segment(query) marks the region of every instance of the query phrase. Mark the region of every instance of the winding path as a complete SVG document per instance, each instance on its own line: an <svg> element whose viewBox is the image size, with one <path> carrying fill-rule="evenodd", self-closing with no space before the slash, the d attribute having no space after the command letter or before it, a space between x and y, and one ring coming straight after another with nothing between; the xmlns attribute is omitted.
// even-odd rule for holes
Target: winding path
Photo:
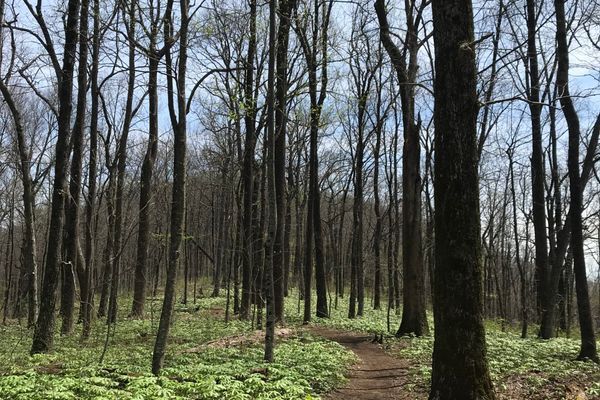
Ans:
<svg viewBox="0 0 600 400"><path fill-rule="evenodd" d="M408 373L408 364L405 360L394 358L385 353L381 345L371 342L371 337L343 331L338 331L321 327L313 326L310 331L325 338L339 343L353 352L359 359L357 363L351 367L346 376L348 380L344 386L324 397L329 400L340 400L344 399L361 400L416 399L415 394L406 389L406 385L409 380Z"/></svg>

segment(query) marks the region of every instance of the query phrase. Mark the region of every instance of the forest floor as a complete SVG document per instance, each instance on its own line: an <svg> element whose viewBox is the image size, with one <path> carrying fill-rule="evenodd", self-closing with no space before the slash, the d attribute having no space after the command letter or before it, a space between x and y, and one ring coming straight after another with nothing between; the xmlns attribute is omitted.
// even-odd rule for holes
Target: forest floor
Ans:
<svg viewBox="0 0 600 400"><path fill-rule="evenodd" d="M248 322L235 319L225 322L223 311L226 299L221 298L202 298L193 303L176 305L173 324L170 331L165 364L158 378L150 373L150 368L161 299L148 299L146 319L140 320L126 318L131 298L121 298L118 322L108 335L104 319L95 321L91 337L86 340L80 338L81 325L77 325L72 335L55 335L53 352L29 356L32 331L12 319L0 327L0 400L76 400L81 399L118 400L256 400L279 399L286 400L315 399L345 382L343 374L355 360L354 355L338 344L291 325L284 329L278 329L275 363L266 365L263 360L264 334Z"/></svg>
<svg viewBox="0 0 600 400"><path fill-rule="evenodd" d="M346 302L342 302L337 309L332 308L330 319L314 319L312 331L338 343L353 351L360 360L347 373L348 380L342 389L331 393L329 399L388 399L378 393L385 385L392 390L396 399L427 400L431 375L431 359L433 348L433 321L429 314L430 335L423 337L393 337L399 320L393 309L389 316L390 325L388 330L388 315L386 310L368 310L363 317L348 319ZM499 400L527 399L532 400L600 400L600 366L590 361L583 362L575 360L579 350L579 340L576 331L569 337L561 337L550 340L537 339L535 333L537 327L530 325L528 338L521 340L518 322L514 325L488 320L486 324L486 336L488 359L493 384ZM362 369L371 369L371 364L381 371L371 375L358 371ZM371 343L375 334L384 335L383 344ZM386 365L400 369L388 374L382 373ZM378 382L384 377L385 383Z"/></svg>
<svg viewBox="0 0 600 400"><path fill-rule="evenodd" d="M358 361L349 368L345 375L347 379L344 385L337 388L325 396L325 400L343 400L352 398L354 400L428 400L429 388L430 360L423 359L420 349L411 349L411 345L419 346L420 338L396 338L387 336L382 343L374 342L375 335L368 335L354 331L339 330L327 328L322 325L313 325L308 328L310 332L342 345L357 356ZM504 363L492 355L492 374L496 392L500 400L530 399L535 400L600 400L600 368L591 363L577 362L581 369L576 371L569 365L573 360L564 360L563 370L548 362L543 356L538 359L539 367L528 366L529 362L523 354L515 354L516 359L521 361L521 368L516 368L512 371L499 372L498 367ZM561 357L558 353L554 358L560 363ZM512 362L509 357L508 363Z"/></svg>
<svg viewBox="0 0 600 400"><path fill-rule="evenodd" d="M158 378L150 373L150 364L161 302L160 298L149 299L145 320L131 320L126 315L131 298L120 299L122 313L114 330L108 336L104 320L95 321L91 337L83 342L80 337L80 325L68 336L55 335L54 351L49 354L29 357L32 332L13 319L0 328L0 399L182 399L248 400L271 399L306 400L322 397L328 400L400 399L427 400L431 371L433 336L394 338L393 333L400 318L393 311L388 315L385 310L367 309L364 316L348 320L346 299L332 304L330 319L315 318L310 325L302 325L301 302L292 294L285 303L286 325L277 329L275 363L266 366L262 360L264 333L248 323L234 318L225 323L225 298L201 298L187 305L177 304L163 371ZM532 326L529 339L520 339L517 326L486 321L489 366L498 399L564 400L600 400L600 366L590 362L575 362L579 346L578 337L563 337L548 341L537 340ZM382 343L372 343L376 334L383 337ZM102 362L99 356L105 349L106 354Z"/></svg>

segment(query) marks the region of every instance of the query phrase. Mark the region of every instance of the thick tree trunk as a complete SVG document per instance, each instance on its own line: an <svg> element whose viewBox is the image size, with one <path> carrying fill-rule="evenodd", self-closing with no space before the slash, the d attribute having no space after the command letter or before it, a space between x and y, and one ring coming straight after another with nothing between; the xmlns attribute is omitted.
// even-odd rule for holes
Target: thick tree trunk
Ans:
<svg viewBox="0 0 600 400"><path fill-rule="evenodd" d="M435 103L434 118L436 130L435 143L435 238L436 266L434 306L435 332L431 391L429 398L433 400L444 400L465 399L478 400L495 398L487 363L482 299L479 194L477 140L477 127L478 101L476 91L476 70L472 2L468 0L434 0L432 4L434 29L435 57Z"/></svg>
<svg viewBox="0 0 600 400"><path fill-rule="evenodd" d="M326 278L324 260L322 231L321 224L319 175L318 166L318 136L322 107L327 94L327 45L327 33L332 2L323 4L316 0L313 4L312 26L313 34L309 41L305 26L303 29L297 28L297 32L306 60L308 71L310 107L309 170L308 206L307 225L304 294L304 322L310 322L310 313L311 295L310 291L312 271L312 254L311 243L314 235L315 259L315 278L317 297L316 317L328 317L326 286ZM318 85L317 71L320 67L321 72L320 81L320 91ZM320 66L317 59L317 53L321 54ZM320 22L321 12L324 19Z"/></svg>

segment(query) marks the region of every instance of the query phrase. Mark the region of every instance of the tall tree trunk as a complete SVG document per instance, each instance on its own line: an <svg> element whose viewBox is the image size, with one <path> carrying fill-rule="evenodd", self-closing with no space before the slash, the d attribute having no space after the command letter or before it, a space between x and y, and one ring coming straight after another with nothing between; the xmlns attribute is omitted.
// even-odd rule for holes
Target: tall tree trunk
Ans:
<svg viewBox="0 0 600 400"><path fill-rule="evenodd" d="M322 3L316 0L313 4L311 27L313 31L310 42L305 28L296 27L298 36L306 60L308 71L310 106L309 171L309 191L308 195L309 209L307 222L306 253L305 267L307 271L305 275L305 307L304 322L310 321L310 300L310 282L306 280L312 275L312 256L309 243L314 233L315 259L315 278L317 297L316 317L328 317L326 286L326 280L320 208L320 196L318 163L318 135L322 109L327 93L327 85L328 81L327 68L328 29L333 1ZM317 72L320 66L320 89ZM316 61L319 52L321 56L320 64ZM320 20L322 10L322 23Z"/></svg>
<svg viewBox="0 0 600 400"><path fill-rule="evenodd" d="M415 121L415 84L418 67L417 59L418 47L418 32L420 20L413 16L413 7L407 7L405 11L407 22L407 30L404 54L391 39L384 2L379 0L375 3L380 29L380 38L394 66L400 85L399 89L402 108L403 131L404 131L402 187L403 192L402 201L402 247L403 269L403 305L402 320L396 335L414 334L420 336L429 332L425 310L425 279L422 243L421 197L420 152L420 121ZM408 66L406 58L408 54Z"/></svg>
<svg viewBox="0 0 600 400"><path fill-rule="evenodd" d="M243 204L244 245L242 271L242 292L240 308L240 319L248 319L250 310L252 293L251 288L252 271L254 260L253 254L254 250L253 226L254 170L254 156L256 140L256 107L253 89L254 75L254 62L257 36L256 31L257 7L256 0L250 0L249 4L250 8L250 32L246 62L244 90L245 113L244 120L246 129L242 172Z"/></svg>
<svg viewBox="0 0 600 400"><path fill-rule="evenodd" d="M61 334L70 334L73 328L73 321L75 298L75 270L79 279L80 287L85 287L85 266L79 263L79 220L82 179L82 166L86 109L87 111L87 81L88 27L88 10L89 4L88 0L81 0L81 6L79 26L79 52L77 84L78 88L76 113L72 136L72 152L69 191L65 213L65 249L67 263L63 264L65 271L62 292L61 304L62 308L62 321Z"/></svg>
<svg viewBox="0 0 600 400"><path fill-rule="evenodd" d="M274 348L275 334L274 329L277 316L277 301L281 302L281 319L283 315L282 273L273 274L275 270L282 272L282 259L281 255L282 247L282 231L279 216L280 212L278 199L283 201L284 193L277 193L277 187L275 171L277 152L283 151L279 156L283 158L280 167L284 167L285 148L276 148L275 125L275 88L276 34L276 16L277 0L269 0L269 52L268 69L266 135L267 154L266 163L267 182L269 195L268 208L268 229L265 247L266 252L264 272L265 278L266 322L264 360L268 362L274 362ZM275 242L280 239L279 248L275 249ZM276 285L274 280L277 276L280 281ZM278 257L274 257L276 252L280 252ZM287 79L284 75L279 79ZM276 268L275 262L280 263ZM277 238L278 233L281 237Z"/></svg>
<svg viewBox="0 0 600 400"><path fill-rule="evenodd" d="M55 149L54 181L52 191L52 198L48 236L48 242L41 296L39 315L35 329L32 343L31 354L45 353L52 349L54 335L56 292L58 283L61 242L63 231L63 215L65 200L67 170L68 166L70 126L72 106L73 76L78 34L78 16L80 4L80 0L69 0L67 4L67 13L64 44L63 63L58 80L58 99L59 107L57 139Z"/></svg>
<svg viewBox="0 0 600 400"><path fill-rule="evenodd" d="M433 400L476 399L495 399L488 367L482 311L481 254L477 138L477 127L478 101L476 91L476 75L474 33L472 4L470 0L432 0L435 50L435 101L434 118L436 130L435 143L435 239L436 267L434 305L435 333L431 390L429 398Z"/></svg>
<svg viewBox="0 0 600 400"><path fill-rule="evenodd" d="M581 345L578 360L590 359L600 364L596 346L596 342L588 290L588 283L586 273L582 219L583 205L583 186L580 174L579 159L580 129L579 119L569 92L569 51L567 39L565 11L564 6L565 0L554 0L557 29L556 33L558 66L556 81L561 107L568 126L569 136L568 159L568 172L570 184L571 208L571 250L573 257L573 264L576 286L577 301L581 339Z"/></svg>
<svg viewBox="0 0 600 400"><path fill-rule="evenodd" d="M82 321L83 325L82 336L84 339L88 338L91 331L91 326L94 292L92 285L94 266L95 242L94 227L96 208L97 176L98 125L99 102L100 96L98 82L100 39L100 0L94 0L93 5L93 17L92 66L90 75L91 87L90 146L89 152L88 179L88 191L86 209L85 253L84 254L85 262L84 285L80 288L81 293Z"/></svg>
<svg viewBox="0 0 600 400"><path fill-rule="evenodd" d="M133 97L135 89L135 56L136 50L135 46L136 4L132 1L126 10L129 17L127 28L128 46L128 72L127 95L124 118L121 135L118 145L117 158L117 174L115 198L115 216L114 239L110 291L108 313L108 323L115 323L117 318L117 301L119 286L119 281L121 257L123 249L123 213L125 177L125 172L127 161L127 145L131 123L134 114L133 103Z"/></svg>
<svg viewBox="0 0 600 400"><path fill-rule="evenodd" d="M363 124L366 101L359 100L359 101L358 118L358 133L354 166L354 184L353 217L352 244L351 253L351 289L349 301L349 308L348 317L362 316L364 309L363 260L363 204L364 200L363 195L363 177L364 149Z"/></svg>
<svg viewBox="0 0 600 400"><path fill-rule="evenodd" d="M535 274L538 309L541 317L540 337L548 339L553 336L555 310L548 300L549 295L548 254L545 203L545 191L544 187L545 173L543 158L543 152L541 118L540 88L536 41L537 23L536 4L535 0L527 0L526 8L527 12L527 29L528 33L527 46L528 81L529 85L528 96L531 119L532 141L532 163L531 167L532 179L532 193L535 248L535 259L536 265Z"/></svg>
<svg viewBox="0 0 600 400"><path fill-rule="evenodd" d="M154 348L152 363L152 372L157 376L163 365L166 347L175 299L175 289L185 217L186 175L186 133L187 129L186 114L186 76L189 18L188 14L189 8L188 0L180 0L180 11L181 25L179 33L179 51L176 86L176 92L173 87L173 65L169 51L166 55L167 77L169 109L174 136L174 159L169 252L167 278L159 326ZM172 40L173 35L171 29L172 18L170 14L165 24L165 41ZM173 103L173 96L175 91L177 101L177 112Z"/></svg>
<svg viewBox="0 0 600 400"><path fill-rule="evenodd" d="M284 322L284 296L286 291L285 278L286 271L285 254L285 233L290 231L285 227L287 222L286 185L285 173L286 169L286 154L287 94L288 81L287 64L287 56L289 44L289 38L291 10L295 8L295 0L281 0L279 6L279 28L277 33L276 56L276 75L275 112L274 163L275 184L274 193L276 201L277 226L274 243L273 266L275 317L276 321Z"/></svg>
<svg viewBox="0 0 600 400"><path fill-rule="evenodd" d="M380 118L377 123L375 134L376 136L376 142L374 147L373 156L374 161L373 174L374 205L375 221L374 235L373 239L374 259L374 303L373 308L378 311L381 307L381 248L382 226L382 219L380 202L379 185L380 151L381 147L381 139L383 124ZM378 110L380 107L381 96L378 95Z"/></svg>
<svg viewBox="0 0 600 400"><path fill-rule="evenodd" d="M131 316L135 318L142 318L144 313L146 294L146 281L150 224L151 188L154 165L157 157L158 137L158 73L159 57L156 47L156 38L158 34L158 26L153 23L148 55L149 63L148 86L149 130L148 143L141 170L139 207L138 212L139 220L134 285L134 292Z"/></svg>

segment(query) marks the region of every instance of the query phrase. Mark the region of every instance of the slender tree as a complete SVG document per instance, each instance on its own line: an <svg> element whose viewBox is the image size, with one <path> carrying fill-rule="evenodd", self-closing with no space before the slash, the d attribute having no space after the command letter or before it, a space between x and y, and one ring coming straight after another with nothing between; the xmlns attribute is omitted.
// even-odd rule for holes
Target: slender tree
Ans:
<svg viewBox="0 0 600 400"><path fill-rule="evenodd" d="M27 148L24 122L21 110L9 86L9 80L13 72L9 70L4 79L0 79L0 92L9 108L13 120L16 146L19 156L19 167L23 189L23 213L25 229L24 248L24 255L25 269L22 287L21 302L28 302L28 327L33 326L37 319L38 311L37 262L35 228L35 202L34 191L30 168L31 155ZM0 21L4 21L4 10L5 4L4 0L0 0ZM0 43L4 42L3 24L0 28ZM10 47L15 48L14 36Z"/></svg>
<svg viewBox="0 0 600 400"><path fill-rule="evenodd" d="M240 307L240 318L248 320L250 310L252 294L251 287L252 272L254 263L253 213L254 179L254 155L256 143L256 103L254 93L254 63L257 37L256 30L257 8L256 0L250 0L249 4L250 8L248 50L245 62L244 101L244 109L245 137L242 174L243 206L244 246L242 272L242 293Z"/></svg>
<svg viewBox="0 0 600 400"><path fill-rule="evenodd" d="M166 52L166 60L169 113L174 135L174 157L169 250L167 276L162 310L152 360L152 372L157 376L163 365L166 347L172 316L175 299L175 287L180 258L181 243L184 233L186 185L186 136L187 130L186 87L187 57L189 22L189 5L188 0L180 0L179 52L175 88L173 83L175 71L170 52ZM165 24L165 41L173 40L172 21L172 16L169 16ZM172 98L176 95L176 101Z"/></svg>
<svg viewBox="0 0 600 400"><path fill-rule="evenodd" d="M540 337L549 338L554 335L553 331L554 307L549 304L548 298L549 294L548 281L548 255L545 202L545 171L543 157L540 93L540 77L538 63L538 54L536 41L537 23L536 1L532 0L527 0L526 8L527 14L527 75L529 84L528 97L531 116L532 148L532 187L533 217L535 241L536 265L536 285L538 306L542 317L540 332Z"/></svg>
<svg viewBox="0 0 600 400"><path fill-rule="evenodd" d="M276 54L277 52L276 65L275 122L274 154L275 194L277 209L277 219L276 234L274 244L274 263L273 261L275 308L275 317L277 321L283 322L284 314L284 296L287 288L285 276L287 270L286 266L290 262L286 258L285 246L290 242L285 240L285 233L289 232L288 209L286 198L286 179L285 175L286 169L286 142L288 71L289 34L291 25L291 12L296 6L296 0L280 0L278 9L279 23L277 31Z"/></svg>
<svg viewBox="0 0 600 400"><path fill-rule="evenodd" d="M317 317L327 317L328 313L325 276L325 266L321 222L320 201L318 149L318 139L322 108L326 98L328 78L327 72L328 58L328 28L333 4L332 0L323 3L315 0L312 5L309 19L300 17L297 11L295 30L301 45L308 69L310 108L309 183L307 222L305 270L304 281L304 323L309 322L311 318L311 299L312 259L312 249L311 245L314 237L315 255L315 266L317 301ZM320 86L317 72L320 68ZM313 31L311 35L308 34L309 28Z"/></svg>
<svg viewBox="0 0 600 400"><path fill-rule="evenodd" d="M98 82L100 43L100 0L93 0L93 7L92 67L90 73L91 95L90 136L88 171L88 189L86 205L86 221L84 257L85 263L84 279L79 279L83 284L80 289L81 293L82 320L83 326L82 337L86 339L90 335L94 295L93 280L95 245L95 216L96 212L98 145L99 102L100 98Z"/></svg>
<svg viewBox="0 0 600 400"><path fill-rule="evenodd" d="M73 328L73 321L75 297L75 273L77 273L81 287L85 287L85 270L84 261L80 254L79 231L80 202L82 185L82 171L85 122L87 103L88 78L87 74L88 36L88 12L89 4L88 0L81 0L81 6L79 24L79 48L77 90L77 104L74 124L71 141L72 152L71 161L69 192L65 213L65 238L64 247L66 263L63 263L63 285L61 295L62 321L61 334L70 334Z"/></svg>
<svg viewBox="0 0 600 400"><path fill-rule="evenodd" d="M63 228L66 181L69 154L70 126L72 107L73 76L78 35L79 0L69 0L67 4L63 62L61 68L55 69L59 83L58 90L58 127L55 153L54 180L52 190L52 201L48 234L48 248L45 259L44 276L42 285L39 315L34 332L31 354L44 353L52 349L54 335L56 291L58 285L60 254ZM35 9L28 2L26 5L42 29L47 30L42 13L40 0ZM47 48L53 48L51 43L47 43Z"/></svg>
<svg viewBox="0 0 600 400"><path fill-rule="evenodd" d="M159 63L172 44L167 42L160 50L157 43L161 26L166 23L166 18L172 13L173 1L168 0L165 11L161 16L160 9L152 2L148 10L150 26L147 30L149 43L145 50L148 60L148 101L149 123L149 135L147 147L141 170L139 206L138 212L139 224L138 230L133 299L131 315L136 318L143 318L146 295L146 282L150 224L151 199L152 195L151 187L154 167L157 158L158 140L158 83Z"/></svg>
<svg viewBox="0 0 600 400"><path fill-rule="evenodd" d="M111 259L111 274L110 293L108 311L108 323L115 323L117 318L118 296L120 271L123 248L123 243L125 187L127 160L127 145L133 119L142 102L134 105L135 80L136 76L135 59L136 55L135 36L137 20L136 15L137 6L135 2L123 4L123 13L127 15L126 23L128 48L127 81L126 101L122 127L117 149L117 159L115 197L114 237L113 252Z"/></svg>
<svg viewBox="0 0 600 400"><path fill-rule="evenodd" d="M425 309L425 279L422 242L420 144L420 120L415 117L415 92L418 63L417 55L420 46L418 37L419 27L423 21L422 16L427 2L406 2L405 11L407 26L406 36L404 40L405 48L402 52L392 40L385 5L383 0L376 0L375 8L379 22L381 41L390 57L398 78L402 113L404 143L403 147L402 200L402 219L403 303L402 320L396 335L414 334L420 336L429 333Z"/></svg>
<svg viewBox="0 0 600 400"><path fill-rule="evenodd" d="M266 168L269 196L268 230L267 234L265 268L265 277L266 317L265 342L264 361L273 362L274 358L274 329L276 318L276 306L277 302L274 278L274 270L279 269L282 273L281 256L277 261L274 256L275 250L274 246L280 221L278 217L277 202L275 196L277 188L275 173L275 155L276 151L275 140L275 79L276 49L276 16L277 0L269 0L269 50L267 96L266 139L267 151ZM279 301L283 302L283 293L281 292ZM283 289L281 280L278 291ZM276 269L275 265L276 261L280 263ZM282 279L282 274L278 274L278 278Z"/></svg>

